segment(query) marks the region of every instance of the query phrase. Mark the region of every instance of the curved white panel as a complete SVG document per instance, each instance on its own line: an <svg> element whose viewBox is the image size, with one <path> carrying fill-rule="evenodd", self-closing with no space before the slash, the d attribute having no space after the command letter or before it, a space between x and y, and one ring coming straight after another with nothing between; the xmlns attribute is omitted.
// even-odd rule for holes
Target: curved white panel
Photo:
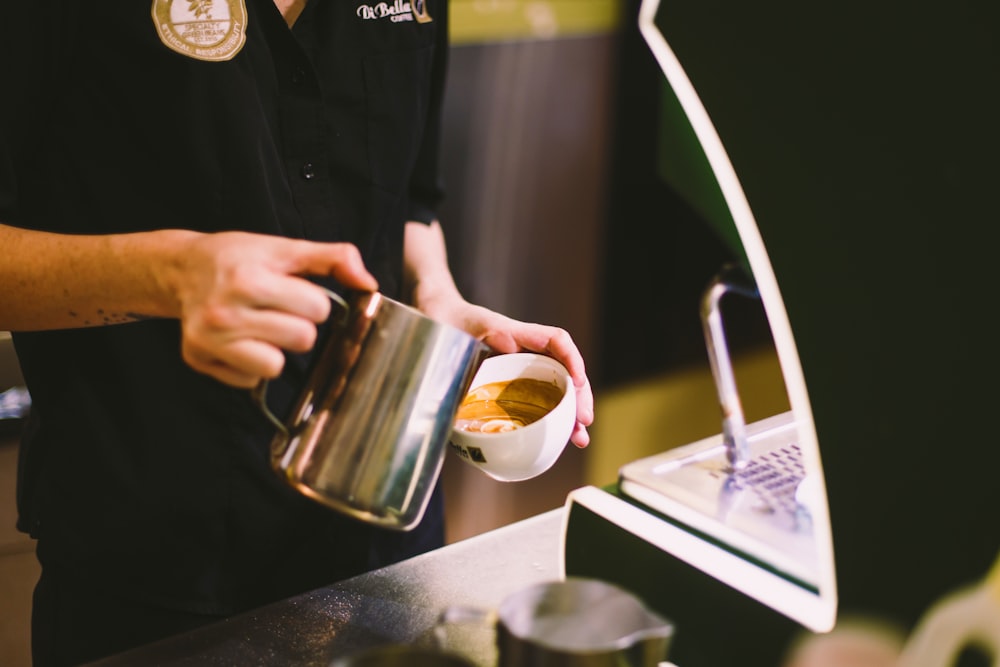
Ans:
<svg viewBox="0 0 1000 667"><path fill-rule="evenodd" d="M789 606L778 588L774 588L775 599L771 599L771 589L764 587L746 593L815 631L826 631L832 628L836 619L837 593L831 528L820 454L809 398L795 342L779 288L754 216L736 173L710 117L679 61L654 22L661 0L643 0L639 17L640 30L680 103L699 141L720 188L742 243L768 319L782 370L797 433L796 441L800 449L808 480L816 558L816 585L818 589L817 604ZM738 569L713 571L713 576L737 588Z"/></svg>

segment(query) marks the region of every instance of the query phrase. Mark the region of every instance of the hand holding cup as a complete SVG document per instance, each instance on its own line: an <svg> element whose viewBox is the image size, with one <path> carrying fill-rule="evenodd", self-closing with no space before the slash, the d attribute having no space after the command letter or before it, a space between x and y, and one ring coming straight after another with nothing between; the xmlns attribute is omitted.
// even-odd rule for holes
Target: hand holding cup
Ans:
<svg viewBox="0 0 1000 667"><path fill-rule="evenodd" d="M459 408L449 446L464 460L498 481L522 481L542 474L554 464L569 441L576 419L576 396L572 380L566 368L555 359L535 353L512 353L490 357L483 362L472 382L470 390Z"/></svg>

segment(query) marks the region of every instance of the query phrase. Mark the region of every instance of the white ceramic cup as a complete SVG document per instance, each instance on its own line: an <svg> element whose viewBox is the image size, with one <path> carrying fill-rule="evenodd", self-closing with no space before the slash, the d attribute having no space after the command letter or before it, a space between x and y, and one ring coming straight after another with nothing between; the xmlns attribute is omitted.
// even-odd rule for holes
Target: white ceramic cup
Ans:
<svg viewBox="0 0 1000 667"><path fill-rule="evenodd" d="M566 368L555 359L535 353L512 353L489 357L481 365L470 386L470 391L490 383L523 378L540 380L554 384L563 392L559 403L539 420L512 430L489 433L453 429L449 444L453 451L466 462L499 481L511 482L526 480L537 476L549 469L556 461L569 441L576 419L576 399L574 386Z"/></svg>

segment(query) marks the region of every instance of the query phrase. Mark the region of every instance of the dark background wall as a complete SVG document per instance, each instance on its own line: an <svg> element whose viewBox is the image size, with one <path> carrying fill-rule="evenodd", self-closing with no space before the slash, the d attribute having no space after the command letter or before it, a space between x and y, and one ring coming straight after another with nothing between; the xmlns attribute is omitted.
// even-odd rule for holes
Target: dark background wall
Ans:
<svg viewBox="0 0 1000 667"><path fill-rule="evenodd" d="M596 369L600 352L602 274L605 255L606 204L617 40L611 27L590 34L549 37L530 36L457 45L452 48L445 112L444 180L449 194L440 213L448 240L449 258L457 284L468 299L516 318L560 326L570 331L590 366ZM585 459L583 453L569 452L544 476L514 485L496 482L453 457L446 457L444 476L447 494L455 503L448 517L449 539L461 539L563 504L568 491L582 484Z"/></svg>
<svg viewBox="0 0 1000 667"><path fill-rule="evenodd" d="M797 342L813 408L828 488L842 613L877 613L909 626L944 593L985 575L1000 548L1000 533L992 519L1000 505L1000 486L993 480L1000 457L993 425L998 365L993 317L995 264L1000 101L996 91L1000 62L997 4L983 0L965 0L948 4L840 2L816 7L781 1L761 5L724 0L663 3L663 30L711 116L746 191L773 264Z"/></svg>
<svg viewBox="0 0 1000 667"><path fill-rule="evenodd" d="M662 176L661 132L665 103L665 82L661 71L637 27L638 0L623 3L626 17L620 30L615 94L614 141L610 156L609 194L604 252L605 270L602 280L599 332L601 344L596 378L602 388L611 388L685 367L708 364L699 314L699 302L704 288L725 263L739 259L690 204ZM759 305L735 302L725 304L731 342L735 350L768 342Z"/></svg>
<svg viewBox="0 0 1000 667"><path fill-rule="evenodd" d="M986 0L961 0L949 4L844 2L817 7L782 1L761 5L722 0L664 3L667 36L705 105L741 179L771 257L802 359L826 473L843 615L876 614L908 626L945 593L985 575L1000 547L994 516L1000 504L995 475L1000 456L993 427L998 369L993 314L997 209L1000 46L996 5ZM696 306L703 286L732 253L658 175L656 130L661 96L659 72L634 29L639 2L628 2L615 50L601 55L602 69L581 79L592 102L612 93L608 135L572 125L576 109L561 118L577 141L602 146L589 156L608 167L603 198L583 186L569 193L586 201L588 213L605 206L589 227L555 215L545 220L563 230L555 238L586 247L585 261L567 260L570 300L565 320L583 339L599 391L705 358ZM527 78L509 81L506 94L522 95ZM559 67L549 84L557 91L570 70ZM544 303L529 289L518 296L526 303ZM557 179L561 163L543 173Z"/></svg>
<svg viewBox="0 0 1000 667"><path fill-rule="evenodd" d="M455 278L467 298L518 318L558 325L570 331L583 353L598 401L605 392L679 369L708 366L699 314L700 295L711 277L735 255L661 176L659 147L665 91L662 76L637 28L638 0L617 2L621 15L615 24L578 34L532 35L460 43L453 47L445 111L444 179L448 195L441 212ZM563 504L567 492L583 484L589 452L569 451L545 477L511 486L494 483L447 458L445 473L451 497L476 497L476 511L457 514L450 522L452 538L462 537ZM770 341L759 303L735 301L725 307L735 349L765 344ZM614 439L596 444L595 448L615 448Z"/></svg>

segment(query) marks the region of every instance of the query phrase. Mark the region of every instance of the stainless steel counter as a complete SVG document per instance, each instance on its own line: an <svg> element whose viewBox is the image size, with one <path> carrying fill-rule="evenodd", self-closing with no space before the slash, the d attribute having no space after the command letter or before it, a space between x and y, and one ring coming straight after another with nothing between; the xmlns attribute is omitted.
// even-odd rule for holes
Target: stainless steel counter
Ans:
<svg viewBox="0 0 1000 667"><path fill-rule="evenodd" d="M326 666L334 658L373 646L389 644L434 645L434 628L441 612L452 605L493 609L507 594L535 583L562 578L561 541L565 511L562 507L377 571L375 571L178 636L151 644L93 664L105 667L191 665L267 665ZM469 625L448 627L447 645L487 667L495 663L492 629Z"/></svg>

